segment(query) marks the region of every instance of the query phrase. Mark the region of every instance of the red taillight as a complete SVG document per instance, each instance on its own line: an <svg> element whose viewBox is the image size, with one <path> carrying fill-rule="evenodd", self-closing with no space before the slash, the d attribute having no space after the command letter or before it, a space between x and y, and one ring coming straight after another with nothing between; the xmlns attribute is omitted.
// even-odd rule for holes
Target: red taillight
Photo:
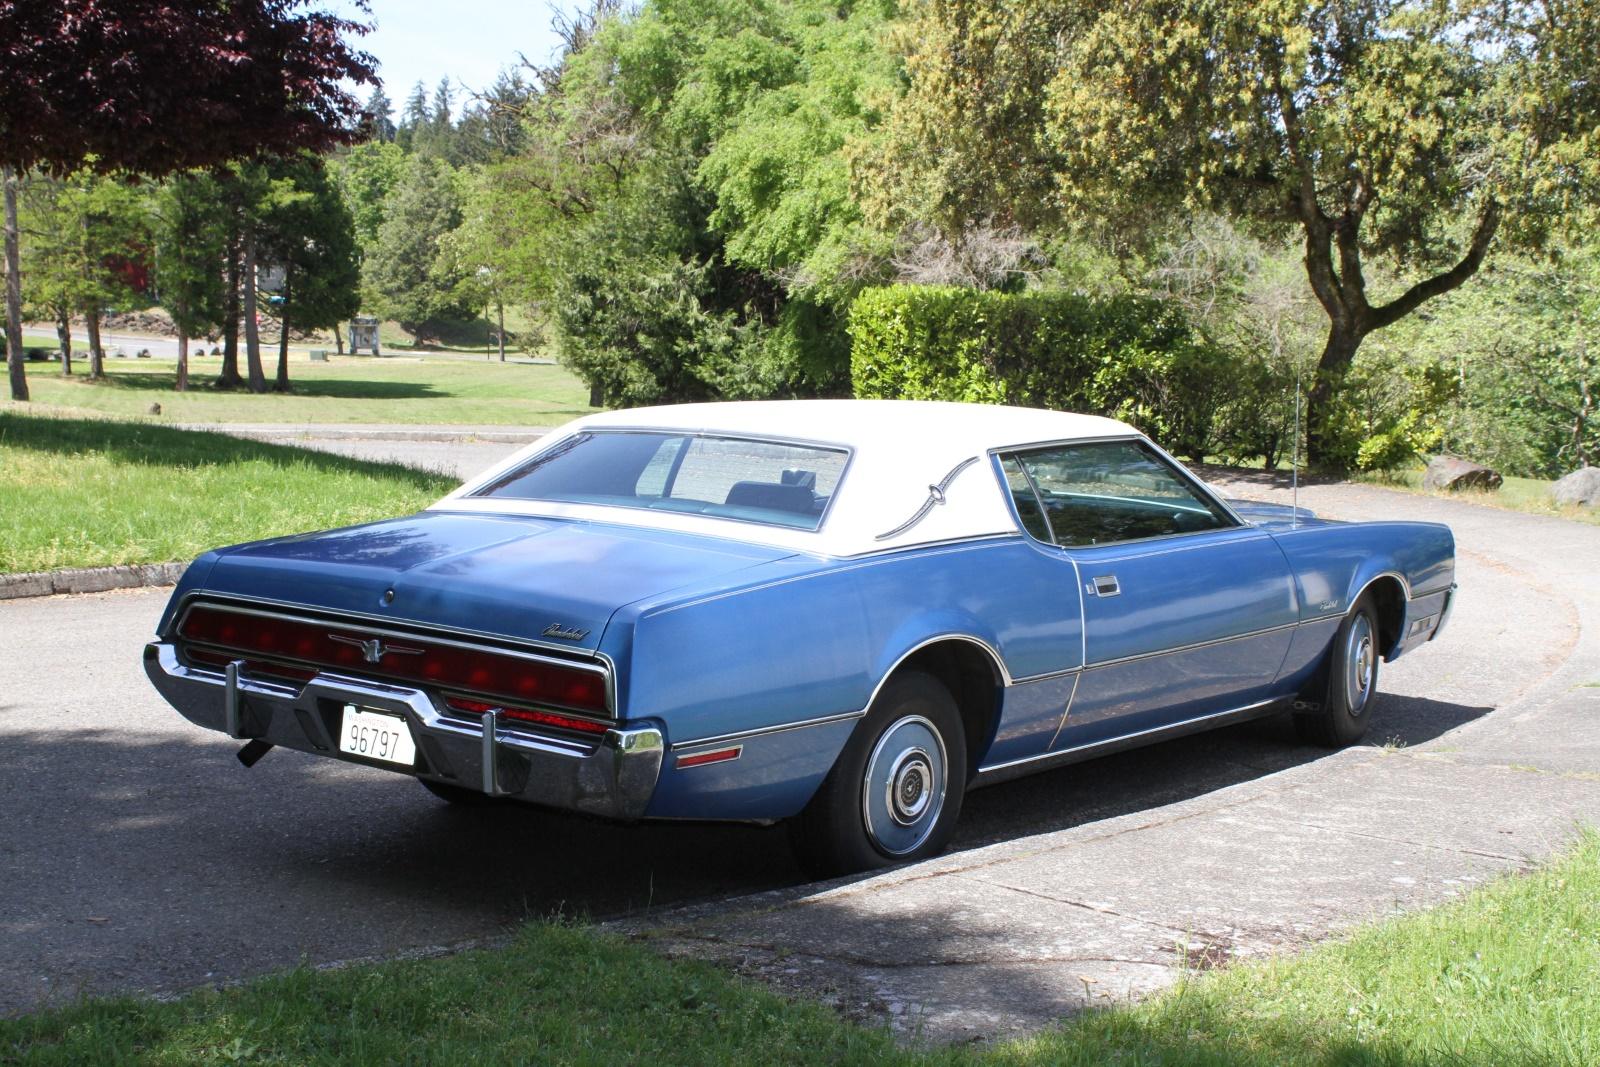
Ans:
<svg viewBox="0 0 1600 1067"><path fill-rule="evenodd" d="M190 641L250 653L465 690L515 701L545 703L606 715L608 707L604 676L595 671L515 655L434 642L421 638L377 636L348 628L198 605L189 610L179 628L179 635Z"/></svg>
<svg viewBox="0 0 1600 1067"><path fill-rule="evenodd" d="M242 661L245 674L284 678L301 682L308 681L316 675L316 670L278 663L247 659ZM209 651L193 649L188 652L189 658L197 662L219 667L224 667L240 657Z"/></svg>
<svg viewBox="0 0 1600 1067"><path fill-rule="evenodd" d="M479 715L497 709L501 716L508 720L532 723L538 725L598 735L603 734L610 728L608 724L536 709L504 708L478 701L452 697L445 701L451 708L474 715Z"/></svg>

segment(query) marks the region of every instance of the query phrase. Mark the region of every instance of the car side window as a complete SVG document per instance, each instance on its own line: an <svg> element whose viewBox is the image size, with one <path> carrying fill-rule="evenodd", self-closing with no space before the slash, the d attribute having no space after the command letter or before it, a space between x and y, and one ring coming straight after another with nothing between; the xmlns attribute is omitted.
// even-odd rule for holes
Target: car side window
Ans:
<svg viewBox="0 0 1600 1067"><path fill-rule="evenodd" d="M1087 546L1219 529L1237 524L1226 511L1199 491L1144 441L1120 440L1061 446L1019 452L1002 457L1014 500L1036 491L1036 506L1049 530L1047 538L1062 546ZM1017 511L1029 533L1041 537L1020 501Z"/></svg>
<svg viewBox="0 0 1600 1067"><path fill-rule="evenodd" d="M1044 518L1043 511L1033 487L1015 455L1009 455L1002 458L1002 465L1017 514L1025 530L1036 539L1046 542L1053 542L1054 538Z"/></svg>

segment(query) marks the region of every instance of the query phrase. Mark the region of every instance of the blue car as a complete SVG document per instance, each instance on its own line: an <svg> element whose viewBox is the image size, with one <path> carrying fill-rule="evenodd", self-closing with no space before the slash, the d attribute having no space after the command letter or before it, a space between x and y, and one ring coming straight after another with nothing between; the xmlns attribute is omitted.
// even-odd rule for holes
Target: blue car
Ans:
<svg viewBox="0 0 1600 1067"><path fill-rule="evenodd" d="M246 766L276 746L401 772L451 803L528 802L618 819L789 821L799 854L817 872L845 872L922 859L945 847L969 789L1127 748L1258 717L1289 713L1304 739L1336 747L1361 739L1371 715L1380 665L1438 636L1454 597L1454 544L1447 526L1408 522L1335 523L1284 507L1225 501L1134 428L1105 418L1009 407L885 401L791 401L692 405L609 412L573 421L414 516L208 551L187 570L143 655L148 677L189 721L240 740Z"/></svg>

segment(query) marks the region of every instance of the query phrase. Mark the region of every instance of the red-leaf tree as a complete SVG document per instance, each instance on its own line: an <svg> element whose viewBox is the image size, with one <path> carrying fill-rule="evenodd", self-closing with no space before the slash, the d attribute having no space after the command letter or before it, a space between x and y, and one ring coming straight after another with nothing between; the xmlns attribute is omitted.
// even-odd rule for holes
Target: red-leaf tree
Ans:
<svg viewBox="0 0 1600 1067"><path fill-rule="evenodd" d="M21 345L21 306L16 213L17 174L33 168L58 173L89 165L98 169L155 175L262 154L280 155L303 148L318 150L354 139L361 122L361 106L345 85L376 84L374 60L351 44L370 27L295 0L0 0L0 176L4 180L7 348L12 396L27 400ZM368 11L364 0L353 0L358 11Z"/></svg>

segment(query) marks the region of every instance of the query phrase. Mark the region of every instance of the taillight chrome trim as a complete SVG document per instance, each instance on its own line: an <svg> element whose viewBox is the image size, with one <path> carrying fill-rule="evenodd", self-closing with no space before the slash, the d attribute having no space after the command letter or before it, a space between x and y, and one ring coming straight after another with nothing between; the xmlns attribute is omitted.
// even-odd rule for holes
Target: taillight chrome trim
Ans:
<svg viewBox="0 0 1600 1067"><path fill-rule="evenodd" d="M220 596L199 591L187 595L173 615L173 622L164 636L167 640L184 641L200 647L227 650L227 646L184 638L181 631L191 611L206 607L304 625L325 625L363 631L375 636L427 642L475 652L506 656L554 667L599 675L603 685L607 715L612 722L619 720L615 671L611 659L602 652L578 653L589 658L575 658L571 648L559 648L570 655L554 656L518 647L556 648L496 635L481 635L479 640L462 640L475 636L455 628L420 625L413 629L395 628L393 619L233 596ZM346 671L350 669L279 655L265 656L258 652L255 657L282 661L287 664L304 664L322 671ZM442 686L441 691L461 692L460 686ZM425 684L412 679L404 679L410 684Z"/></svg>

